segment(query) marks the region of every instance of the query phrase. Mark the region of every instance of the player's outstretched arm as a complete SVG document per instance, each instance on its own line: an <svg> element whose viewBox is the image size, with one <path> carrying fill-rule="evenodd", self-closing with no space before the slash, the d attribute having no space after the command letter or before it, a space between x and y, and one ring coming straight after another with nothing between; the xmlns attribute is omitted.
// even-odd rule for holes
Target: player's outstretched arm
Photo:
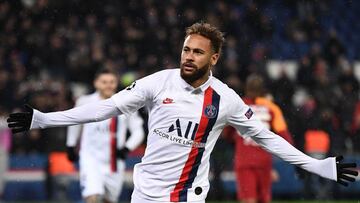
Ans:
<svg viewBox="0 0 360 203"><path fill-rule="evenodd" d="M353 182L358 174L358 172L351 169L356 167L356 163L341 163L342 156L336 158L334 157L330 157L326 159L320 160L312 158L306 155L294 147L286 141L281 137L268 130L264 129L252 138L259 144L268 151L282 159L290 163L298 166L310 172L318 175L322 177L336 181L340 184L347 186L348 182Z"/></svg>
<svg viewBox="0 0 360 203"><path fill-rule="evenodd" d="M49 113L43 113L25 104L25 111L23 112L14 113L10 114L7 120L8 126L12 131L13 133L17 133L26 131L30 129L46 128L55 127L67 126L99 121L107 119L121 114L120 110L116 106L112 98L100 101L91 103L74 108L64 111L53 112Z"/></svg>

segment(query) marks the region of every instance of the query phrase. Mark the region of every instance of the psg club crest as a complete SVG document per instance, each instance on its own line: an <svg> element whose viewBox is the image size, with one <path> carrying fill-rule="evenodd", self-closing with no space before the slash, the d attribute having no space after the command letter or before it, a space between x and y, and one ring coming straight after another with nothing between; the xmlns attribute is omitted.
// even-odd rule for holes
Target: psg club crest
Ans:
<svg viewBox="0 0 360 203"><path fill-rule="evenodd" d="M217 111L216 107L212 105L208 105L208 107L207 105L204 111L205 116L209 118L215 118L217 115Z"/></svg>

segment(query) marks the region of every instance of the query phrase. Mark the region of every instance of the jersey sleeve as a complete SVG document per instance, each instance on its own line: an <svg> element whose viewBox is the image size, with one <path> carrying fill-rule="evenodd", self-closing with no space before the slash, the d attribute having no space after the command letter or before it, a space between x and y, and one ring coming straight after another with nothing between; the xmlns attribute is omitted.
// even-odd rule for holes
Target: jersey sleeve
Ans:
<svg viewBox="0 0 360 203"><path fill-rule="evenodd" d="M30 129L40 129L53 127L57 127L68 126L100 121L122 114L116 106L112 99L108 98L110 99L103 100L82 105L65 111L61 111L48 113L44 113L34 109L33 117L31 122Z"/></svg>
<svg viewBox="0 0 360 203"><path fill-rule="evenodd" d="M237 129L243 137L251 137L259 133L264 127L260 120L258 119L251 108L243 102L243 101L234 91L233 96L229 97L230 101L229 114L227 122L230 125Z"/></svg>
<svg viewBox="0 0 360 203"><path fill-rule="evenodd" d="M133 113L144 106L148 102L152 101L155 89L155 85L158 81L156 80L158 79L156 74L153 74L138 80L134 82L129 86L121 91L112 96L111 98L114 102L119 110L124 114L125 114L129 115Z"/></svg>
<svg viewBox="0 0 360 203"><path fill-rule="evenodd" d="M125 146L131 151L137 148L142 142L144 138L143 120L139 114L140 113L136 112L126 118L128 128L130 132L130 136L128 140L126 141Z"/></svg>
<svg viewBox="0 0 360 203"><path fill-rule="evenodd" d="M314 173L322 177L332 180L337 180L336 166L335 157L332 157L321 160L315 159L306 155L294 147L284 139L281 137L266 129L264 129L251 138L255 141L260 145L266 150L282 159L287 162L291 164L296 165L312 173Z"/></svg>

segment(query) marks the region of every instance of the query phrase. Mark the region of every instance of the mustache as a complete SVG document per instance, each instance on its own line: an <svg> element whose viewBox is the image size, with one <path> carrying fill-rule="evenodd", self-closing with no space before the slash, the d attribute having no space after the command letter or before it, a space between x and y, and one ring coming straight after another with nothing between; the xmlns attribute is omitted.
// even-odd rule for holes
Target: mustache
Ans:
<svg viewBox="0 0 360 203"><path fill-rule="evenodd" d="M198 68L197 65L196 65L191 62L186 62L181 65L183 66L189 66L194 68Z"/></svg>

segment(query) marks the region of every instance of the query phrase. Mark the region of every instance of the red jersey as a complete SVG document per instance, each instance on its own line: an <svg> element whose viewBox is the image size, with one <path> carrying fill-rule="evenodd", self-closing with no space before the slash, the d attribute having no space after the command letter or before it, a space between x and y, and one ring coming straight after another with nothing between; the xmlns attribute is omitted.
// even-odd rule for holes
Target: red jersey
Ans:
<svg viewBox="0 0 360 203"><path fill-rule="evenodd" d="M234 162L235 168L250 167L271 167L272 163L272 157L269 153L264 150L259 146L249 137L245 139L239 135L238 131L231 127L227 127L224 131L224 135L232 137L235 141L235 155ZM253 99L243 98L244 102L252 108L256 115L263 123L266 127L281 136L285 139L290 143L292 143L292 139L289 132L281 110L278 106L268 99L261 97Z"/></svg>

